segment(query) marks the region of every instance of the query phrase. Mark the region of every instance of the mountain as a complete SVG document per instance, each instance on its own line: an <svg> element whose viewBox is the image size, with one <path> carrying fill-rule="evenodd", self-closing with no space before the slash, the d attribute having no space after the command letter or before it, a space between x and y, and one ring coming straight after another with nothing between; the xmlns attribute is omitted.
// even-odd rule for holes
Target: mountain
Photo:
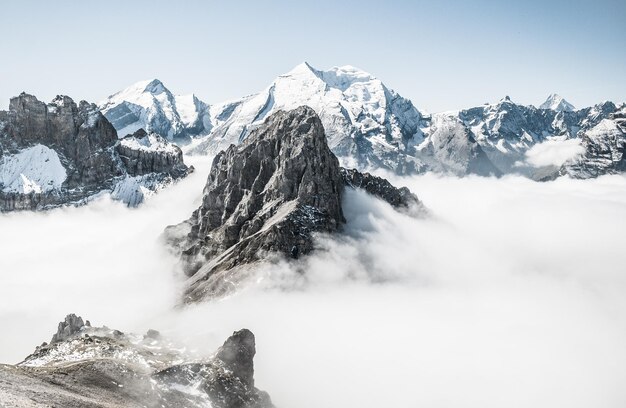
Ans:
<svg viewBox="0 0 626 408"><path fill-rule="evenodd" d="M103 192L111 192L112 197L132 206L138 205L146 195L161 188L186 175L189 170L184 164L181 149L157 135L149 135L141 131L119 140L115 129L95 105L82 101L78 105L68 96L58 96L48 105L33 96L23 93L17 97L11 98L8 111L0 111L0 211L45 209L67 204L80 204Z"/></svg>
<svg viewBox="0 0 626 408"><path fill-rule="evenodd" d="M252 275L253 265L271 258L268 254L280 255L288 259L296 259L314 250L313 237L314 233L334 233L340 230L345 222L341 202L345 188L361 188L402 210L424 213L423 206L407 188L397 189L383 179L353 170L340 169L338 160L330 150L320 117L309 107L300 107L290 111L279 111L271 115L239 144L219 153L214 160L204 191L202 203L189 220L167 229L166 235L174 247L179 249L187 266L186 271L190 277L185 297L186 303L227 294Z"/></svg>
<svg viewBox="0 0 626 408"><path fill-rule="evenodd" d="M572 111L576 110L574 106L568 102L563 98L557 94L551 94L546 100L546 101L539 106L539 109L551 110L559 112L566 111Z"/></svg>
<svg viewBox="0 0 626 408"><path fill-rule="evenodd" d="M273 408L269 394L254 387L254 357L256 353L255 337L249 330L243 329L233 333L211 358L200 358L189 353L153 329L142 336L102 327L92 327L90 323L71 313L61 322L50 343L44 343L17 365L0 365L0 407L68 407L111 408L115 407L144 408L206 407L225 408Z"/></svg>
<svg viewBox="0 0 626 408"><path fill-rule="evenodd" d="M583 132L593 127L616 111L616 106L610 102L604 102L593 107L581 109L574 111L561 111L542 109L516 104L507 96L495 104L487 104L482 106L459 111L454 114L478 143L491 161L502 173L518 173L523 170L517 166L525 161L525 154L531 147L544 142L557 139L570 139L582 137Z"/></svg>
<svg viewBox="0 0 626 408"><path fill-rule="evenodd" d="M191 136L198 139L188 153L214 155L231 145L241 143L272 114L280 110L291 110L304 105L311 107L320 118L325 129L330 149L344 165L363 171L383 169L402 174L433 172L461 176L472 174L487 176L512 173L541 178L559 168L536 168L527 161L527 152L536 145L557 140L581 139L585 133L616 112L617 107L609 101L590 107L578 109L554 93L538 108L515 103L507 96L498 102L456 111L429 115L416 108L410 101L389 88L378 78L350 65L320 71L305 62L275 79L261 92L235 100L207 106L193 97L175 97L158 81L142 82L114 95L100 105L118 130L145 127L179 142L187 142Z"/></svg>
<svg viewBox="0 0 626 408"><path fill-rule="evenodd" d="M583 154L565 163L560 170L560 175L567 175L574 178L591 178L606 174L616 174L626 172L626 104L622 104L619 108L594 126L582 132L582 146L584 150Z"/></svg>
<svg viewBox="0 0 626 408"><path fill-rule="evenodd" d="M110 96L99 104L99 108L116 129L121 137L130 134L141 128L149 132L157 133L168 139L183 142L189 141L191 137L206 134L210 131L211 125L208 106L193 95L181 96L174 96L158 79L138 82L125 89Z"/></svg>
<svg viewBox="0 0 626 408"><path fill-rule="evenodd" d="M291 110L303 105L311 107L321 119L331 149L341 162L360 169L383 168L402 173L413 173L431 170L450 170L446 164L433 159L431 150L425 149L428 143L419 148L426 140L425 130L430 126L429 118L414 107L412 103L384 85L380 80L370 74L351 66L336 67L326 71L318 70L306 63L302 63L289 72L280 76L260 93L231 102L212 107L214 127L206 140L195 148L192 152L215 154L231 145L244 141L253 129L261 124L270 115L280 110ZM480 150L474 143L473 150Z"/></svg>

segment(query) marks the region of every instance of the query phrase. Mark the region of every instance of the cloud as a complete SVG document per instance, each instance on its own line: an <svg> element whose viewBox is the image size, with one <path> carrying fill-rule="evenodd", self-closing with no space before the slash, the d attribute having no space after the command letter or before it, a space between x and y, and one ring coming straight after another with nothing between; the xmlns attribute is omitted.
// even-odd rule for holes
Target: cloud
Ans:
<svg viewBox="0 0 626 408"><path fill-rule="evenodd" d="M3 361L15 361L51 335L57 321L67 312L79 313L96 323L134 332L153 327L204 353L211 353L233 330L249 327L257 336L256 385L269 392L278 406L317 407L470 407L587 406L622 407L626 402L623 384L626 377L626 277L622 236L626 226L626 178L614 175L586 181L562 179L540 184L520 177L486 178L475 177L455 178L428 175L411 178L392 178L394 183L411 187L432 211L433 219L415 220L360 192L347 193L344 204L349 223L343 236L319 236L317 253L294 264L279 263L261 270L258 283L228 298L182 309L172 310L177 288L176 262L156 241L163 226L185 219L197 204L205 171L160 194L138 210L130 210L105 200L84 208L63 210L44 215L16 214L0 217L2 255L0 262L0 323L5 330L0 349Z"/></svg>
<svg viewBox="0 0 626 408"><path fill-rule="evenodd" d="M584 150L579 139L571 139L567 140L551 140L536 144L527 151L525 155L525 159L528 164L534 167L553 166L560 166L565 163L565 162L578 156L584 152Z"/></svg>

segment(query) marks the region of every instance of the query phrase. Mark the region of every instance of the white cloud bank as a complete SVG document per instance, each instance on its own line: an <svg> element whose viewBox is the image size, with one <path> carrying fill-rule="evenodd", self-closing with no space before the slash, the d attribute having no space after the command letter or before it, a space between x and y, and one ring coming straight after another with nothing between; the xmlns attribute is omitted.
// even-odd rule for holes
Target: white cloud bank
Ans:
<svg viewBox="0 0 626 408"><path fill-rule="evenodd" d="M623 385L626 378L626 257L622 237L626 227L626 177L613 176L584 181L561 179L546 184L515 177L496 179L468 177L462 179L425 176L393 181L410 186L435 214L431 220L414 220L359 192L347 195L345 205L349 226L344 237L320 239L321 251L298 264L306 280L285 264L269 269L263 283L229 298L172 312L177 277L172 273L176 262L155 241L164 226L186 218L197 204L204 174L199 174L160 194L136 211L103 201L85 208L55 211L49 214L14 214L0 217L0 289L1 361L16 361L50 336L58 321L68 312L78 313L95 323L126 330L159 329L209 353L234 330L247 326L257 335L256 385L270 392L277 406L316 407L556 407L625 407L626 401Z"/></svg>
<svg viewBox="0 0 626 408"><path fill-rule="evenodd" d="M571 139L567 140L551 140L536 144L529 149L525 154L525 159L528 164L534 167L553 166L560 166L567 161L576 157L584 153L584 148L582 147L580 139Z"/></svg>

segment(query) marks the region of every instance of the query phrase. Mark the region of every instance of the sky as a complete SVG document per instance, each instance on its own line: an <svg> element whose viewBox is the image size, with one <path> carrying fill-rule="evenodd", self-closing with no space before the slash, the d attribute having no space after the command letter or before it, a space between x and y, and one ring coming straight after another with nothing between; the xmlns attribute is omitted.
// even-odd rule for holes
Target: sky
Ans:
<svg viewBox="0 0 626 408"><path fill-rule="evenodd" d="M275 78L305 60L318 70L350 64L373 74L423 110L433 112L469 107L497 101L507 94L518 103L539 105L550 93L558 93L580 108L608 99L618 103L626 100L626 23L626 2L622 0L570 1L403 1L326 1L305 2L283 1L109 1L105 2L43 1L21 1L4 2L0 16L0 36L2 43L2 62L0 66L0 108L6 108L9 98L25 90L48 102L58 93L97 102L139 80L158 78L175 94L193 93L210 104L262 91Z"/></svg>

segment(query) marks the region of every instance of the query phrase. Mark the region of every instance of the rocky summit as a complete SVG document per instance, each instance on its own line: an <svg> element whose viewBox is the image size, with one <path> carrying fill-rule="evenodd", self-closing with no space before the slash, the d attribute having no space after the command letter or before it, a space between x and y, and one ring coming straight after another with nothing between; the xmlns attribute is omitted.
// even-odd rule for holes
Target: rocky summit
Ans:
<svg viewBox="0 0 626 408"><path fill-rule="evenodd" d="M199 408L203 407L226 408L273 408L269 394L254 387L254 358L256 351L254 334L246 329L235 332L211 358L186 355L183 348L152 330L143 336L84 324L82 318L72 314L59 323L59 330L50 344L44 343L18 365L0 365L0 407L26 406L36 408L50 407L83 408L143 407L147 408L178 407Z"/></svg>
<svg viewBox="0 0 626 408"><path fill-rule="evenodd" d="M8 111L0 111L0 211L47 209L66 204L78 204L86 202L90 197L105 191L111 192L113 197L133 206L142 202L146 191L154 191L187 174L189 170L183 163L182 153L178 147L167 142L158 135L148 134L141 130L126 138L119 140L115 129L94 104L81 101L78 105L68 96L58 96L49 104L40 101L34 96L23 93L11 99Z"/></svg>
<svg viewBox="0 0 626 408"><path fill-rule="evenodd" d="M272 253L295 259L314 250L314 233L334 233L340 230L345 222L341 201L345 187L362 188L399 208L423 208L417 197L405 189L397 189L383 179L351 170L340 169L338 160L329 148L321 120L312 108L304 106L290 111L279 111L271 116L239 145L233 145L216 156L205 188L202 204L187 221L167 229L166 236L182 254L190 277L185 300L196 301L208 296L218 296L229 292L251 273L250 264L263 260Z"/></svg>

